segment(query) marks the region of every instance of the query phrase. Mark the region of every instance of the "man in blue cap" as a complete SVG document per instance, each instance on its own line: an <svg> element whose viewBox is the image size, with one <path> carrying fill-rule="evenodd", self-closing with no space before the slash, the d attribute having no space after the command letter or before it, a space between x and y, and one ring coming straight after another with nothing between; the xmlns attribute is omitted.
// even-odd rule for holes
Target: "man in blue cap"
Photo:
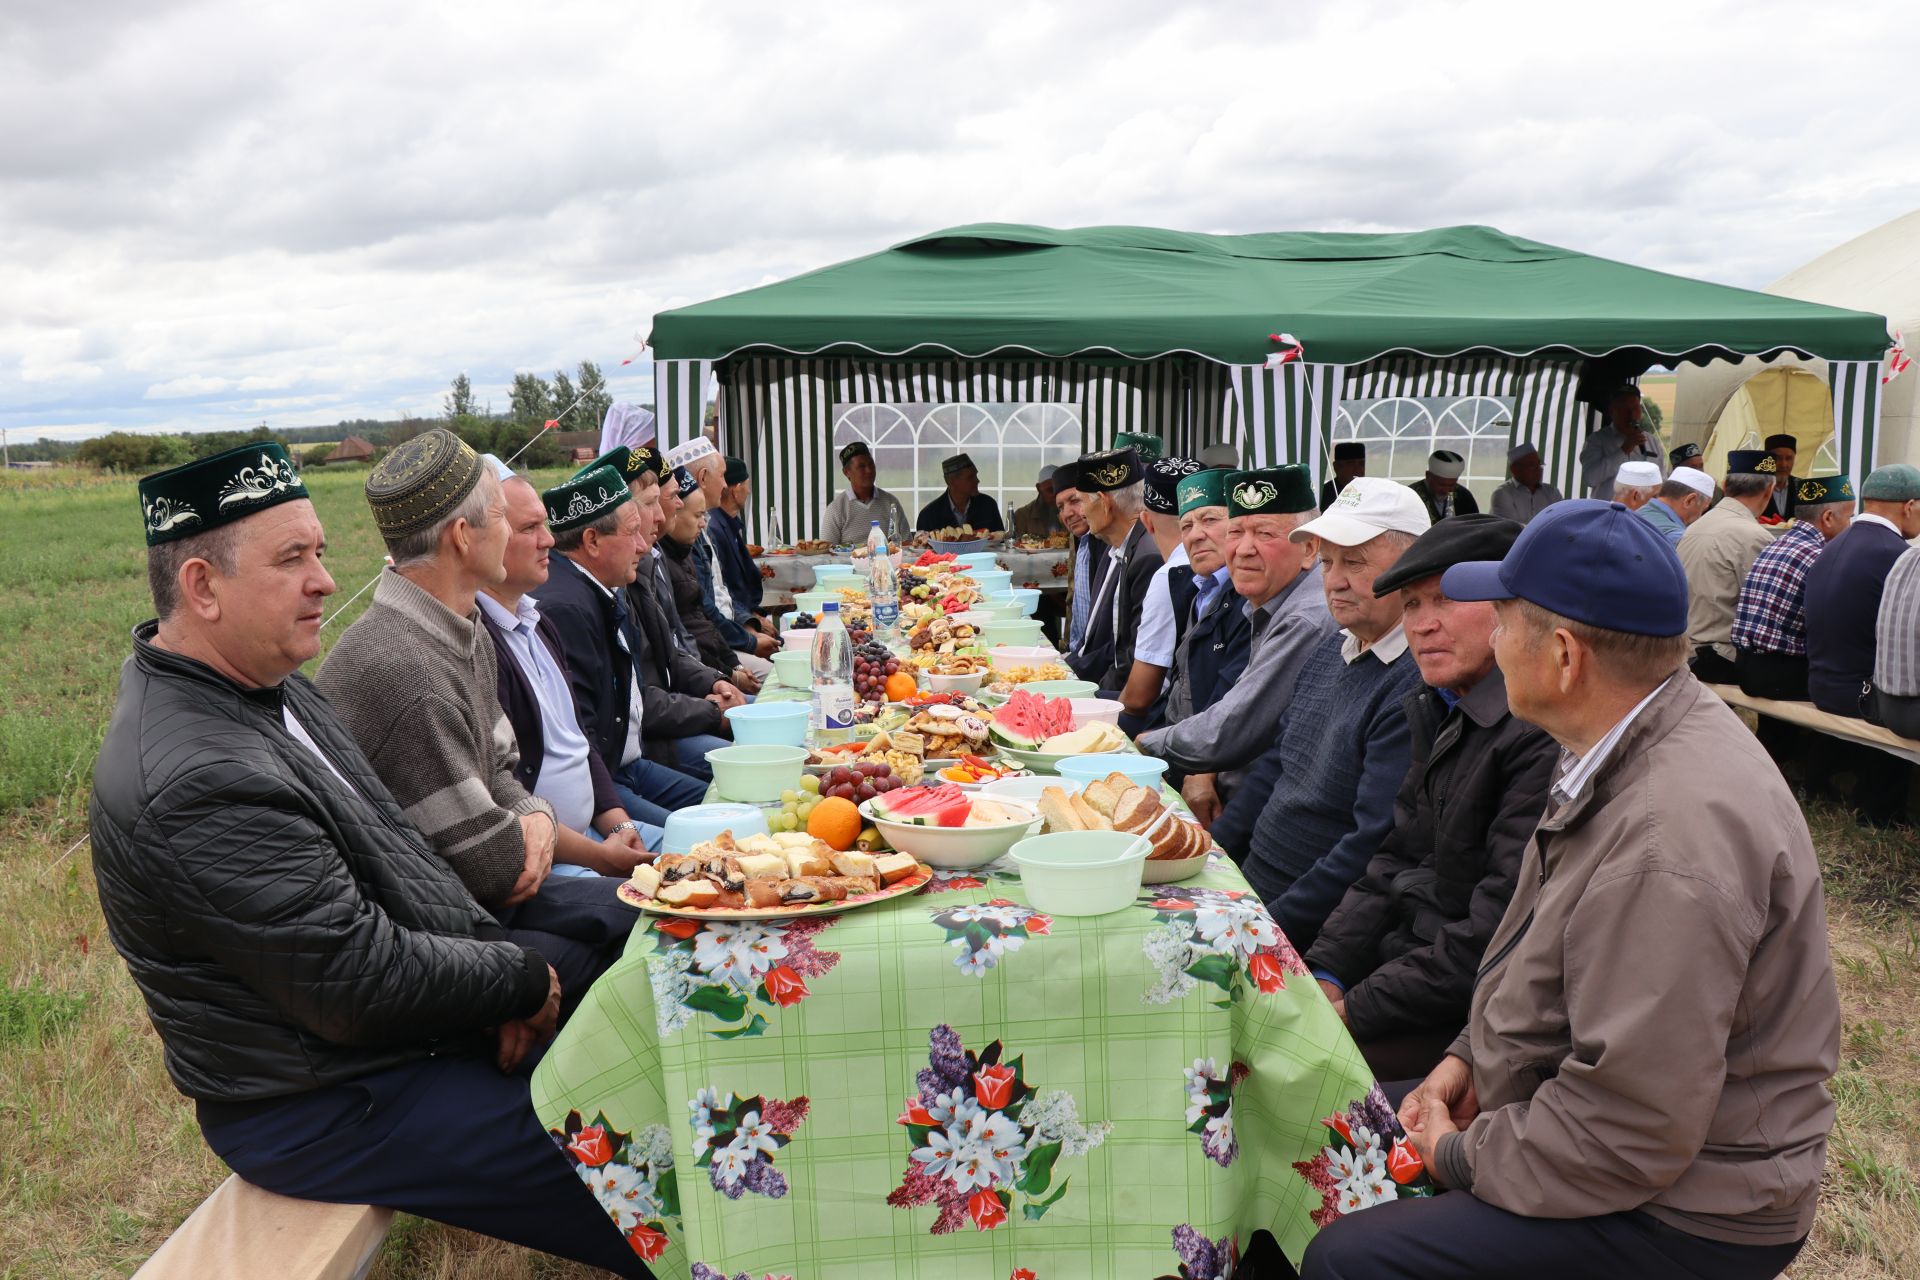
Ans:
<svg viewBox="0 0 1920 1280"><path fill-rule="evenodd" d="M1771 1280L1797 1255L1813 1222L1834 1104L1824 1085L1837 1066L1840 1026L1817 860L1798 804L1748 729L1686 670L1688 589L1679 561L1659 533L1619 504L1579 499L1556 505L1531 522L1502 561L1455 564L1441 579L1449 599L1496 601L1495 653L1514 714L1541 727L1564 748L1545 814L1524 852L1517 889L1479 968L1467 1028L1398 1114L1442 1194L1381 1204L1323 1229L1303 1259L1303 1280L1410 1280L1547 1275L1566 1280L1642 1275Z"/></svg>

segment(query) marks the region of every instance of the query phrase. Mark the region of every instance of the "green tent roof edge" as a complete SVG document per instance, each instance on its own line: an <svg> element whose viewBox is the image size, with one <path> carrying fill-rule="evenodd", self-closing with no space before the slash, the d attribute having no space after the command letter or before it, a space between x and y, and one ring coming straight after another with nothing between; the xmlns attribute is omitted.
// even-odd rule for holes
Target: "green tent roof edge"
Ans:
<svg viewBox="0 0 1920 1280"><path fill-rule="evenodd" d="M867 288L861 274L915 262L986 260L1048 268L1060 263L1048 250L1095 255L1100 265L1149 264L1218 271L1224 258L1276 264L1311 264L1322 271L1342 265L1441 259L1474 264L1488 282L1500 267L1559 263L1570 269L1756 310L1753 315L1719 316L1703 300L1699 314L1512 317L1417 314L1391 318L1277 309L1258 318L1258 327L1308 330L1325 318L1348 330L1332 343L1342 357L1328 362L1352 365L1388 356L1600 359L1624 367L1786 355L1833 360L1880 359L1890 342L1885 317L1685 277L1511 236L1492 227L1470 225L1391 233L1306 232L1217 235L1123 225L1062 229L1020 224L980 223L949 228L785 279L657 314L649 340L657 359L722 359L745 356L863 359L1106 359L1142 362L1183 355L1228 364L1257 363L1263 356L1238 329L1231 343L1122 345L1098 340L1047 342L993 340L994 316L956 306L952 315L826 314L806 301L852 280L855 292ZM1374 324L1390 329L1397 324L1435 336L1448 327L1464 338L1474 329L1546 329L1548 340L1531 345L1498 339L1451 342L1368 341L1361 333ZM1651 331L1719 326L1727 331L1680 341L1619 341L1641 322ZM915 328L966 327L979 329L979 340L961 343L910 335ZM1075 318L1064 314L1006 320L1007 327L1064 326ZM790 295L795 305L755 316L753 306ZM864 341L878 327L900 334L897 342ZM1584 325L1615 340L1589 341L1573 335ZM1307 336L1305 358L1315 360L1320 343ZM1221 308L1233 313L1247 304L1238 298ZM1242 315L1230 322L1243 327L1253 319ZM1077 318L1096 328L1101 318Z"/></svg>

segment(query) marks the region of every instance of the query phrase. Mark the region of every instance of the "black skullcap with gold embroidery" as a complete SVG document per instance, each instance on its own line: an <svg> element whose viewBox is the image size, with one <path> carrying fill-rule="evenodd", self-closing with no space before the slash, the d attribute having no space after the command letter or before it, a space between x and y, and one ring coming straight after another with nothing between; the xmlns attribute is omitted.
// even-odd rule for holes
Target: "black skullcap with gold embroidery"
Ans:
<svg viewBox="0 0 1920 1280"><path fill-rule="evenodd" d="M576 475L542 493L550 530L557 535L591 523L632 499L632 493L624 477L612 466L600 466Z"/></svg>
<svg viewBox="0 0 1920 1280"><path fill-rule="evenodd" d="M402 442L373 468L365 484L365 494L383 539L392 543L429 528L456 509L479 481L485 467L477 452L450 431L436 427Z"/></svg>
<svg viewBox="0 0 1920 1280"><path fill-rule="evenodd" d="M1076 488L1085 493L1112 492L1140 482L1144 479L1144 470L1139 453L1132 446L1087 454L1078 459Z"/></svg>
<svg viewBox="0 0 1920 1280"><path fill-rule="evenodd" d="M1732 475L1756 474L1775 477L1779 466L1773 455L1763 450L1733 450L1727 454L1727 474Z"/></svg>
<svg viewBox="0 0 1920 1280"><path fill-rule="evenodd" d="M148 547L200 534L283 502L309 497L284 448L276 442L251 443L142 478L138 486Z"/></svg>

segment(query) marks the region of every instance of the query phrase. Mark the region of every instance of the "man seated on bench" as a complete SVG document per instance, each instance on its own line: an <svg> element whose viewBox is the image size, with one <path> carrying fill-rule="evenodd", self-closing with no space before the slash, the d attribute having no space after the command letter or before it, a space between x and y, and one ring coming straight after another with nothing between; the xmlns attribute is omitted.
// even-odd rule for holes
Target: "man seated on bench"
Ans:
<svg viewBox="0 0 1920 1280"><path fill-rule="evenodd" d="M1838 1065L1840 1019L1825 922L1820 871L1801 808L1735 713L1686 671L1688 590L1679 562L1658 532L1618 506L1585 499L1556 505L1530 523L1503 561L1456 565L1441 580L1449 599L1497 601L1495 649L1514 714L1542 727L1565 748L1546 812L1525 853L1517 889L1480 968L1467 1028L1438 1068L1401 1104L1400 1118L1442 1194L1387 1203L1335 1221L1307 1247L1303 1280L1444 1280L1478 1278L1773 1280L1795 1258L1813 1222L1834 1104L1824 1084Z"/></svg>
<svg viewBox="0 0 1920 1280"><path fill-rule="evenodd" d="M1494 609L1489 603L1451 601L1441 588L1441 574L1455 563L1505 556L1523 526L1498 516L1464 515L1441 521L1424 534L1373 584L1376 597L1397 593L1403 602L1402 625L1423 683L1402 702L1411 735L1412 762L1394 804L1393 827L1357 883L1345 893L1305 958L1379 1079L1420 1079L1436 1065L1465 1023L1476 973L1516 883L1522 852L1544 808L1557 749L1544 731L1513 716L1493 650Z"/></svg>
<svg viewBox="0 0 1920 1280"><path fill-rule="evenodd" d="M1782 700L1808 699L1804 589L1807 573L1829 543L1847 529L1853 518L1855 492L1848 476L1807 477L1799 483L1794 521L1760 552L1741 585L1730 636L1736 652L1735 668L1741 690L1751 696Z"/></svg>
<svg viewBox="0 0 1920 1280"><path fill-rule="evenodd" d="M336 588L321 561L326 535L283 449L256 443L141 480L155 620L139 625L95 770L90 816L95 871L108 930L145 1000L175 1086L194 1101L207 1143L239 1175L264 1189L307 1200L388 1206L639 1278L649 1274L535 1118L521 1067L555 1027L563 992L537 936L505 930L484 910L398 805L347 728L298 668L318 654L325 600Z"/></svg>
<svg viewBox="0 0 1920 1280"><path fill-rule="evenodd" d="M1692 670L1702 680L1715 683L1737 682L1731 632L1738 592L1756 557L1772 541L1772 534L1757 521L1774 488L1775 459L1762 450L1735 450L1729 453L1724 497L1688 528L1675 547L1685 573L1690 596L1687 633L1692 647Z"/></svg>
<svg viewBox="0 0 1920 1280"><path fill-rule="evenodd" d="M1920 548L1910 548L1897 560L1886 581L1877 617L1874 687L1867 718L1906 738L1920 739Z"/></svg>

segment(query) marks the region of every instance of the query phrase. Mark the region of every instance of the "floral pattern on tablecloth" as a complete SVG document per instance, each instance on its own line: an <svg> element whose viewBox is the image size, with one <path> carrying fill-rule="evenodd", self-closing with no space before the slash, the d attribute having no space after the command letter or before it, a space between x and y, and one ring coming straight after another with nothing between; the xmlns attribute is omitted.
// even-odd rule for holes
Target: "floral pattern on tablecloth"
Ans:
<svg viewBox="0 0 1920 1280"><path fill-rule="evenodd" d="M840 961L839 953L815 948L814 939L836 921L830 916L771 922L718 921L702 923L680 917L652 921L656 952L648 958L658 1032L663 1038L684 1029L700 1012L733 1026L710 1033L720 1039L762 1035L770 1023L763 1013L750 1007L754 999L774 1010L793 1006L811 994L805 979L822 977Z"/></svg>
<svg viewBox="0 0 1920 1280"><path fill-rule="evenodd" d="M681 1216L670 1134L664 1125L652 1125L632 1134L616 1131L603 1112L590 1124L585 1124L579 1111L570 1111L563 1126L548 1130L574 1170L588 1187L634 1250L645 1261L657 1260L669 1245L668 1224Z"/></svg>
<svg viewBox="0 0 1920 1280"><path fill-rule="evenodd" d="M1022 1057L1004 1060L1004 1043L996 1039L977 1055L967 1050L951 1027L942 1023L930 1031L929 1066L918 1073L917 1088L897 1122L907 1128L910 1153L907 1171L886 1202L899 1209L938 1204L932 1235L956 1231L968 1219L981 1232L1007 1223L1015 1192L1024 1193L1023 1217L1036 1222L1065 1195L1070 1179L1052 1180L1057 1159L1082 1155L1103 1143L1112 1124L1081 1125L1073 1097L1063 1091L1038 1092L1025 1082Z"/></svg>
<svg viewBox="0 0 1920 1280"><path fill-rule="evenodd" d="M1179 1272L1160 1276L1156 1280L1229 1280L1238 1267L1239 1253L1237 1239L1232 1236L1213 1241L1188 1223L1172 1229L1173 1248L1180 1261Z"/></svg>
<svg viewBox="0 0 1920 1280"><path fill-rule="evenodd" d="M1332 1114L1321 1121L1331 1138L1311 1160L1294 1162L1294 1168L1322 1195L1322 1205L1309 1215L1320 1228L1342 1216L1399 1199L1430 1196L1435 1192L1421 1158L1400 1127L1384 1094L1376 1085L1364 1098L1352 1102L1344 1113Z"/></svg>
<svg viewBox="0 0 1920 1280"><path fill-rule="evenodd" d="M1051 917L1003 898L995 898L985 903L936 908L931 911L932 920L944 930L950 942L959 952L954 961L961 973L980 978L1006 955L1021 948L1029 938L1049 934L1052 923Z"/></svg>
<svg viewBox="0 0 1920 1280"><path fill-rule="evenodd" d="M696 1167L706 1168L713 1189L735 1200L748 1192L774 1199L783 1198L789 1190L786 1178L774 1167L773 1157L790 1142L809 1111L809 1098L800 1095L788 1102L756 1095L745 1099L733 1093L722 1103L716 1089L702 1087L689 1102Z"/></svg>
<svg viewBox="0 0 1920 1280"><path fill-rule="evenodd" d="M1184 1070L1187 1104L1185 1114L1190 1132L1200 1135L1200 1145L1206 1156L1224 1168L1231 1166L1239 1151L1233 1127L1233 1089L1249 1072L1245 1063L1233 1062L1223 1073L1212 1057L1195 1058L1192 1065Z"/></svg>
<svg viewBox="0 0 1920 1280"><path fill-rule="evenodd" d="M1202 982L1214 984L1226 997L1214 1003L1225 1009L1244 995L1246 979L1262 994L1283 991L1287 975L1307 976L1307 969L1257 896L1243 890L1192 887L1175 890L1159 889L1151 896L1147 906L1163 924L1143 938L1142 949L1160 977L1142 996L1146 1004L1164 1004L1181 999Z"/></svg>

